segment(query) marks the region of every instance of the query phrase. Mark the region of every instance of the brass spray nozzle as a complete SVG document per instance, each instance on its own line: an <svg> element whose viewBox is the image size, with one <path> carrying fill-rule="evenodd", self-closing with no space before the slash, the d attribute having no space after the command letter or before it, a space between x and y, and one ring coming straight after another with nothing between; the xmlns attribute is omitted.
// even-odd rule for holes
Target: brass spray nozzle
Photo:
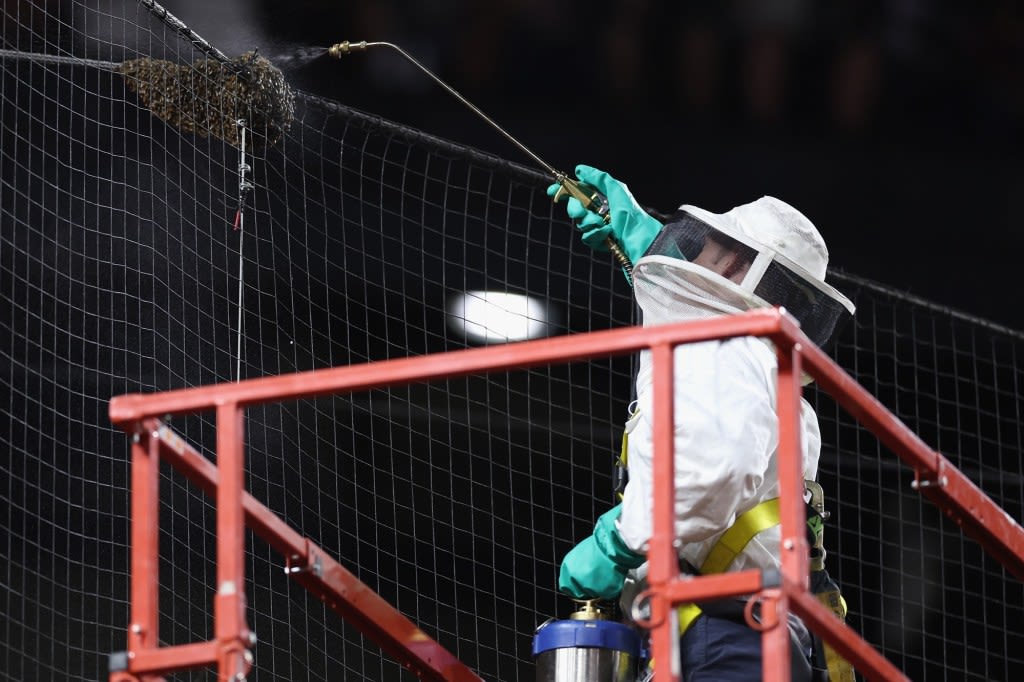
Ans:
<svg viewBox="0 0 1024 682"><path fill-rule="evenodd" d="M578 609L570 614L570 620L604 620L610 618L611 612L611 605L599 599L574 600L578 605Z"/></svg>
<svg viewBox="0 0 1024 682"><path fill-rule="evenodd" d="M354 51L363 51L367 49L367 41L362 41L354 43L348 41L343 41L333 45L328 48L328 54L332 57L339 59L344 55L349 54Z"/></svg>

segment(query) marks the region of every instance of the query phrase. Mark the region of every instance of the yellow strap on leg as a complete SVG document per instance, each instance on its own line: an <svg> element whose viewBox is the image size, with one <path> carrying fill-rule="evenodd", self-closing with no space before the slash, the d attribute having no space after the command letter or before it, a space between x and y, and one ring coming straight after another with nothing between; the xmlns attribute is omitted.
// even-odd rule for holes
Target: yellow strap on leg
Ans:
<svg viewBox="0 0 1024 682"><path fill-rule="evenodd" d="M822 640L821 644L825 655L825 662L828 669L830 682L855 682L856 678L852 665L847 661L826 641ZM837 616L841 620L845 621L847 606L845 600L837 589L814 593L817 599Z"/></svg>
<svg viewBox="0 0 1024 682"><path fill-rule="evenodd" d="M679 633L680 637L685 634L690 627L702 613L700 607L693 603L689 603L677 607L678 620L679 624Z"/></svg>

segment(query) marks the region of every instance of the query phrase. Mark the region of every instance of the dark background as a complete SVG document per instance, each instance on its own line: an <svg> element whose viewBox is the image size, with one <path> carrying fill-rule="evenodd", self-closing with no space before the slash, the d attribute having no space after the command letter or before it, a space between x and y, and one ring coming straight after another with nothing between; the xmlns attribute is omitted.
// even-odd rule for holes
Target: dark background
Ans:
<svg viewBox="0 0 1024 682"><path fill-rule="evenodd" d="M552 164L567 170L580 161L603 167L629 183L644 204L667 211L684 200L719 211L769 192L795 203L816 221L832 247L834 267L1017 327L1014 188L1020 185L1017 64L999 46L1018 45L1011 11L977 3L967 16L935 4L884 3L842 17L834 3L796 4L751 28L739 6L723 2L683 11L652 5L503 3L501 8L439 2L426 7L379 2L358 7L241 1L164 3L191 28L231 57L256 47L276 62L296 87L522 164L530 159L410 65L386 50L330 61L323 49L335 40L390 39L414 54ZM134 102L117 76L92 68L19 63L3 64L0 160L1 267L9 304L3 308L0 388L11 396L1 411L0 510L9 511L0 545L0 612L11 615L0 641L0 679L102 679L106 653L123 649L127 622L128 440L108 420L110 396L229 381L233 378L239 235L231 231L238 153L229 144L177 131ZM562 369L256 411L249 434L251 491L412 618L427 625L467 664L505 680L532 678L529 639L539 620L569 608L552 585L558 562L609 502L608 474L629 392L629 358ZM621 326L632 311L625 282L574 238L537 178L443 154L382 124L360 128L354 115L318 109L307 97L286 148L260 157L246 241L246 376L253 377L461 347L436 316L444 293L490 285L536 292L566 305L566 332ZM909 486L912 475L823 396L815 396L823 427L829 430L826 481L836 500L829 561L854 607L856 629L914 679L1020 679L1020 587ZM867 390L1021 519L1020 339L846 279L838 280L860 307L837 356ZM251 601L261 679L324 679L323 671L344 669L351 679L396 679L395 666L281 574L280 556L251 543ZM5 47L117 61L142 54L188 62L203 55L140 2L47 4L4 1L12 29ZM213 503L168 471L161 553L166 641L191 642L210 626ZM188 442L212 447L212 424L199 420L173 423ZM543 261L525 257L530 244L547 248Z"/></svg>
<svg viewBox="0 0 1024 682"><path fill-rule="evenodd" d="M1017 204L1024 182L1021 164L1024 127L1024 8L1007 0L967 3L909 0L663 2L623 1L584 2L521 0L500 3L383 1L343 3L314 0L205 3L198 0L170 0L163 5L230 57L255 47L280 65L294 86L528 165L532 160L396 53L383 47L336 61L309 49L344 40L390 41L402 47L553 167L568 171L580 162L603 168L628 184L643 205L665 210L690 202L718 212L768 193L794 204L814 220L830 245L832 268L879 281L950 307L1020 329L1024 314L1016 303L1018 254L1023 243Z"/></svg>

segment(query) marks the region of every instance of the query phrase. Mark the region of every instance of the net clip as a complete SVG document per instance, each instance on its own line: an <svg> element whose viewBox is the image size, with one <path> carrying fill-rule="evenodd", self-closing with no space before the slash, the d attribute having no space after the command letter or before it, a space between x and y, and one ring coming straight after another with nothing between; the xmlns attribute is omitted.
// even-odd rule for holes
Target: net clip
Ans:
<svg viewBox="0 0 1024 682"><path fill-rule="evenodd" d="M309 547L307 542L307 550L305 554L293 554L287 557L284 572L288 575L293 575L307 573L320 577L323 573L323 566L319 555Z"/></svg>
<svg viewBox="0 0 1024 682"><path fill-rule="evenodd" d="M235 231L241 229L247 196L254 187L249 177L252 167L247 161L246 155L247 151L247 120L239 118L236 123L239 129L240 144L238 170L239 178L237 209L233 225Z"/></svg>
<svg viewBox="0 0 1024 682"><path fill-rule="evenodd" d="M922 478L921 473L918 469L915 473L915 477L911 484L911 488L915 490L932 487L945 487L948 483L948 477L944 475L937 475L931 478Z"/></svg>

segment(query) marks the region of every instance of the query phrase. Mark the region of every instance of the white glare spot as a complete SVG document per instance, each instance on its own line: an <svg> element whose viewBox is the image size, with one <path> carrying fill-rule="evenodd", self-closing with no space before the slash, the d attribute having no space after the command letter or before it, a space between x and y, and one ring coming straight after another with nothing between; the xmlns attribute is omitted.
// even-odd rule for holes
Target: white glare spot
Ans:
<svg viewBox="0 0 1024 682"><path fill-rule="evenodd" d="M450 327L473 342L499 343L532 339L547 336L550 332L549 311L544 303L528 296L491 291L471 291L450 297L448 308Z"/></svg>

